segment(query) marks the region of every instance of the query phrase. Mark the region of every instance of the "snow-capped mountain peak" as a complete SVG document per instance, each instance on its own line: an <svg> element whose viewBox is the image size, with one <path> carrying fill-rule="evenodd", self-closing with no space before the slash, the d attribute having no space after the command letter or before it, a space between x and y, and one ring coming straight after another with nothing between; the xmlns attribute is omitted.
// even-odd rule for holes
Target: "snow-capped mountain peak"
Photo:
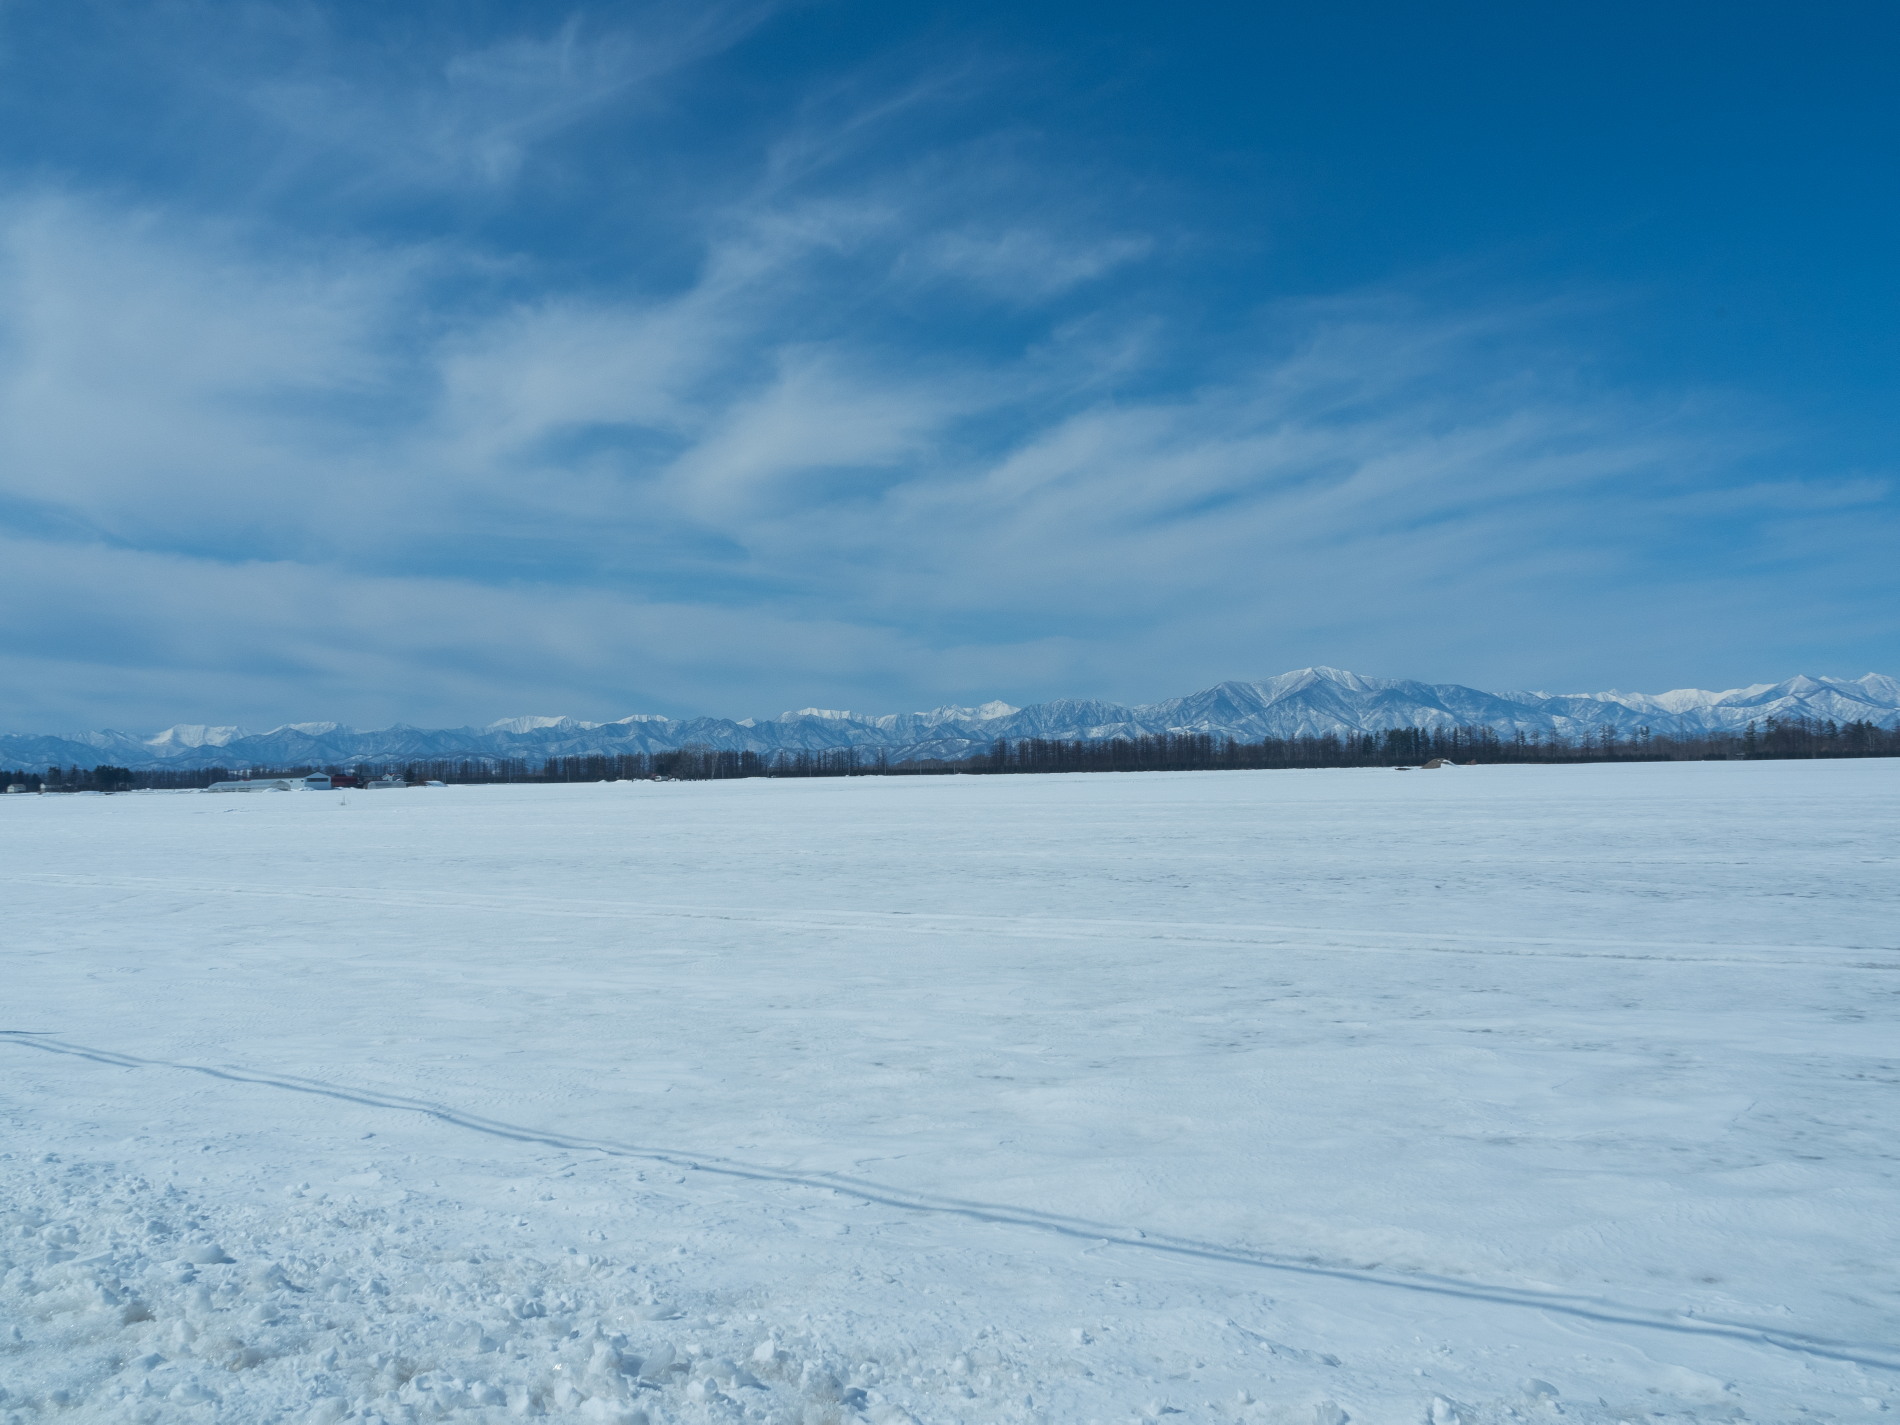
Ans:
<svg viewBox="0 0 1900 1425"><path fill-rule="evenodd" d="M487 731L522 734L572 725L574 720L566 716L527 715L498 720L487 725Z"/></svg>
<svg viewBox="0 0 1900 1425"><path fill-rule="evenodd" d="M241 727L179 724L168 728L146 740L148 746L190 748L223 746L247 735Z"/></svg>

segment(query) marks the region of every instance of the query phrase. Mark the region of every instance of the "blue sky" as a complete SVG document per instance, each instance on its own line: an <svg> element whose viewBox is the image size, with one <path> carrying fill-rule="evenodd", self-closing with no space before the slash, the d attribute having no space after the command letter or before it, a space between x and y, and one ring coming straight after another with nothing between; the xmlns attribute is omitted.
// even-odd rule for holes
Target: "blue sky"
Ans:
<svg viewBox="0 0 1900 1425"><path fill-rule="evenodd" d="M25 730L308 719L453 725L521 713L764 713L813 704L871 711L1071 695L1143 700L1313 663L1497 688L1721 687L1803 673L1900 672L1899 307L1897 12L1890 5L907 5L124 4L0 2L0 727Z"/></svg>

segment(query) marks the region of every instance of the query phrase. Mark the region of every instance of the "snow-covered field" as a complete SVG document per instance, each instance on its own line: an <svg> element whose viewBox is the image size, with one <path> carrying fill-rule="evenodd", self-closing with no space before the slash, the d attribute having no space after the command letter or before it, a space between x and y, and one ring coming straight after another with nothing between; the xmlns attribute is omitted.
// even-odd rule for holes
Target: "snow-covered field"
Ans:
<svg viewBox="0 0 1900 1425"><path fill-rule="evenodd" d="M498 1421L544 1413L586 1420L1406 1422L1875 1419L1900 1395L1900 761L562 786L352 793L0 797L0 1421Z"/></svg>

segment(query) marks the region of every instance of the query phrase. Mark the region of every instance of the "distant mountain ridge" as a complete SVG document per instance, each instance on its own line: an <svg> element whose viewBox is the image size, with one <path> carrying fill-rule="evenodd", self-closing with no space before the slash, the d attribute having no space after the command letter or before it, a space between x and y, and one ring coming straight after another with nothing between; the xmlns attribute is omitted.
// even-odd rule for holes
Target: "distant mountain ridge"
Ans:
<svg viewBox="0 0 1900 1425"><path fill-rule="evenodd" d="M522 758L649 753L693 745L764 753L856 747L886 751L893 761L919 757L960 758L986 749L998 739L1104 740L1160 733L1205 733L1247 741L1276 737L1463 726L1578 736L1609 726L1626 735L1645 725L1660 736L1740 729L1753 720L1799 717L1900 727L1900 680L1872 673L1856 680L1808 676L1724 691L1681 689L1658 694L1487 692L1459 685L1375 678L1318 666L1258 681L1230 681L1193 694L1139 706L1065 699L1018 708L1002 702L875 717L813 707L767 719L671 718L646 713L603 724L540 715L504 719L480 728L359 730L329 722L293 723L257 734L232 726L179 725L147 738L108 730L68 736L0 734L0 766L24 769L111 764L140 769L165 768L326 766L468 758Z"/></svg>

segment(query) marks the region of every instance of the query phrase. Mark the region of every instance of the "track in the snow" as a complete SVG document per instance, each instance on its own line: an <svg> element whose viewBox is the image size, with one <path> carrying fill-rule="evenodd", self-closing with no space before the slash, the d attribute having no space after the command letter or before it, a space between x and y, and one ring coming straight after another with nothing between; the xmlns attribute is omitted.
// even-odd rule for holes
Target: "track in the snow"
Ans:
<svg viewBox="0 0 1900 1425"><path fill-rule="evenodd" d="M796 1172L735 1159L569 1135L482 1117L435 1103L293 1076L142 1057L65 1041L40 1031L0 1029L0 1042L124 1068L176 1070L232 1082L318 1096L389 1111L418 1114L460 1128L518 1142L652 1162L744 1180L834 1191L894 1209L1030 1229L1133 1250L1548 1312L1602 1324L1726 1339L1900 1373L1900 1351L1716 1319L1651 1311L1585 1297L1486 1284L1422 1274L1402 1274L1146 1232L1017 1207L921 1193L837 1174Z"/></svg>

